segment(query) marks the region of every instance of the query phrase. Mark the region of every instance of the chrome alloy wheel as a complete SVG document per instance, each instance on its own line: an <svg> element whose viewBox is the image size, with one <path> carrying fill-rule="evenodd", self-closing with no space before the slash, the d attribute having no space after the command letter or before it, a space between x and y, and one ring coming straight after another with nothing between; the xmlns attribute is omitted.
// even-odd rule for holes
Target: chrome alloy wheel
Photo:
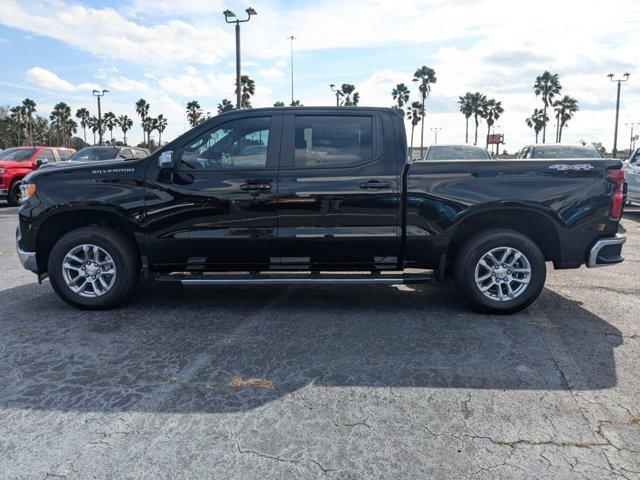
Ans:
<svg viewBox="0 0 640 480"><path fill-rule="evenodd" d="M114 261L108 253L103 249L95 245L88 244L84 244L75 247L66 254L62 266L62 272L65 283L72 291L84 297L93 298L102 296L110 290L115 283L116 275L116 269Z"/></svg>
<svg viewBox="0 0 640 480"><path fill-rule="evenodd" d="M510 247L499 247L491 250L483 255L478 262L475 269L475 282L483 295L493 300L501 301L509 301L518 297L526 290L531 279L531 268L530 263L526 256L518 250Z"/></svg>

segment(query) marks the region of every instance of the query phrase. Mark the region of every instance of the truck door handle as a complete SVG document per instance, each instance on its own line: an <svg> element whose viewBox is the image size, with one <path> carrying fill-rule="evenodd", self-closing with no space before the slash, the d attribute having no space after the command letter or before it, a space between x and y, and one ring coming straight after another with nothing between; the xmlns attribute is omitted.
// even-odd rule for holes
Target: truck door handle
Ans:
<svg viewBox="0 0 640 480"><path fill-rule="evenodd" d="M246 191L256 191L269 190L271 189L271 185L267 183L245 183L240 186L240 189Z"/></svg>
<svg viewBox="0 0 640 480"><path fill-rule="evenodd" d="M386 183L374 180L370 180L372 181L365 182L360 184L359 187L363 189L386 189L391 188L391 184L390 183Z"/></svg>

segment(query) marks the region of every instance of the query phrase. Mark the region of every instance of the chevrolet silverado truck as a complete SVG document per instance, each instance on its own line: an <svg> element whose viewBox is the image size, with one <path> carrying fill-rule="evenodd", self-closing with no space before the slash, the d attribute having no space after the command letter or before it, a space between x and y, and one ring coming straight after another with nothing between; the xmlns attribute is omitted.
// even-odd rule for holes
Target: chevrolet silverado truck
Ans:
<svg viewBox="0 0 640 480"><path fill-rule="evenodd" d="M540 160L409 161L403 119L392 109L359 107L244 109L219 115L190 130L148 158L66 165L34 172L24 179L17 237L18 254L23 266L37 274L40 281L48 277L55 291L65 302L82 309L104 309L116 306L133 293L140 281L214 285L382 283L391 284L426 282L452 273L458 289L472 306L484 312L509 313L525 308L537 298L545 283L547 261L558 269L612 265L622 261L621 251L625 238L617 234L624 203L624 175L621 161L604 159Z"/></svg>

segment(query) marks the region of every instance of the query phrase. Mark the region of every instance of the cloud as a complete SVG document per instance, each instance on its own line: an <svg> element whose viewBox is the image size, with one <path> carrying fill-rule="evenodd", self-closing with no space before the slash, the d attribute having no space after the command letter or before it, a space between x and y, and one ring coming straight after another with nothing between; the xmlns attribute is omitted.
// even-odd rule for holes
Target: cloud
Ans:
<svg viewBox="0 0 640 480"><path fill-rule="evenodd" d="M113 89L118 90L130 92L141 92L145 93L151 90L150 86L144 82L121 76L112 79L108 82L108 86Z"/></svg>
<svg viewBox="0 0 640 480"><path fill-rule="evenodd" d="M285 78L285 73L281 70L277 68L269 68L263 69L258 71L258 75L263 78L267 80L279 80Z"/></svg>
<svg viewBox="0 0 640 480"><path fill-rule="evenodd" d="M201 64L214 64L224 57L233 47L231 33L205 25L197 25L179 20L170 20L165 23L148 26L126 18L113 8L91 8L75 3L69 3L62 1L47 1L19 2L15 0L2 0L2 14L0 24L56 39L82 50L87 51L99 57L114 60L122 60L145 65L149 64L162 65L169 63L182 63L195 62Z"/></svg>
<svg viewBox="0 0 640 480"><path fill-rule="evenodd" d="M220 98L234 95L235 74L204 74L192 66L187 66L182 72L175 75L162 77L158 80L158 84L168 93L175 94L187 97L208 96L212 95Z"/></svg>
<svg viewBox="0 0 640 480"><path fill-rule="evenodd" d="M72 83L59 77L59 76L50 71L40 67L34 67L25 72L25 79L33 85L47 89L68 92L74 92L84 90L90 91L94 89L100 89L99 85L91 83L72 84Z"/></svg>

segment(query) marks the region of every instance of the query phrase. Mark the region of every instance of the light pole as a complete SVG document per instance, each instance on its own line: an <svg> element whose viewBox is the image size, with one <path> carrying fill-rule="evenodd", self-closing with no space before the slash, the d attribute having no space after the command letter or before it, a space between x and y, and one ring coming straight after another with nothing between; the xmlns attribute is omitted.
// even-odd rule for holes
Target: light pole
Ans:
<svg viewBox="0 0 640 480"><path fill-rule="evenodd" d="M336 105L337 107L340 106L340 102L339 99L341 94L341 90L337 88L336 87L334 84L330 84L330 87L331 91L335 93L336 99Z"/></svg>
<svg viewBox="0 0 640 480"><path fill-rule="evenodd" d="M640 122L633 122L625 124L625 126L630 126L630 150L629 155L631 155L633 151L634 143L634 126L636 125L640 125Z"/></svg>
<svg viewBox="0 0 640 480"><path fill-rule="evenodd" d="M243 20L238 19L232 11L226 9L223 13L225 17L225 21L230 24L235 23L236 55L236 86L237 108L240 109L241 105L241 66L240 43L240 23L248 22L253 15L257 15L257 13L251 6L245 10L248 16Z"/></svg>
<svg viewBox="0 0 640 480"><path fill-rule="evenodd" d="M104 89L100 91L98 90L93 90L93 97L97 97L98 115L98 121L99 141L99 145L102 146L103 138L102 124L101 111L101 99L105 94L110 91ZM95 142L95 136L94 139Z"/></svg>
<svg viewBox="0 0 640 480"><path fill-rule="evenodd" d="M617 141L618 127L619 111L620 99L621 83L627 81L630 75L629 73L622 74L624 78L613 79L615 74L611 73L607 75L612 82L617 82L617 91L616 110L615 123L614 138L614 142L612 154L613 158L617 158Z"/></svg>
<svg viewBox="0 0 640 480"><path fill-rule="evenodd" d="M293 41L297 39L296 38L295 36L291 35L291 36L287 38L290 40L291 68L291 106L293 106L294 102L294 79L293 46Z"/></svg>
<svg viewBox="0 0 640 480"><path fill-rule="evenodd" d="M436 127L429 129L434 132L434 144L437 144L438 131L440 131L443 129L440 127Z"/></svg>

